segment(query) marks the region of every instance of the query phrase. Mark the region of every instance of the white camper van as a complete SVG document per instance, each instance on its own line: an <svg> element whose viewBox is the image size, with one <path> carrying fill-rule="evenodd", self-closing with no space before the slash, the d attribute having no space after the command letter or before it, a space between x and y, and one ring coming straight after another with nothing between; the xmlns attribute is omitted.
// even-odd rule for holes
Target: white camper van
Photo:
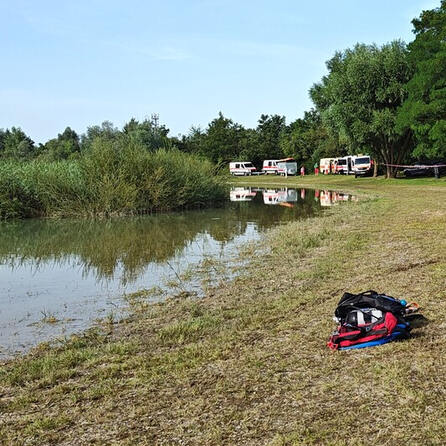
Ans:
<svg viewBox="0 0 446 446"><path fill-rule="evenodd" d="M352 157L352 167L355 177L368 175L372 174L373 166L373 162L370 156L366 155L359 155Z"/></svg>
<svg viewBox="0 0 446 446"><path fill-rule="evenodd" d="M344 156L346 157L338 158L338 160L336 169L336 173L349 175L353 173L352 162L353 157L351 156Z"/></svg>
<svg viewBox="0 0 446 446"><path fill-rule="evenodd" d="M335 173L334 169L335 165L336 158L322 158L324 159L320 159L320 173L323 174L328 174Z"/></svg>
<svg viewBox="0 0 446 446"><path fill-rule="evenodd" d="M257 170L251 162L230 162L229 168L230 170L230 174L234 176L237 175L253 175L251 174Z"/></svg>
<svg viewBox="0 0 446 446"><path fill-rule="evenodd" d="M278 174L277 169L278 171L277 162L279 160L264 160L263 163L262 172L266 174Z"/></svg>

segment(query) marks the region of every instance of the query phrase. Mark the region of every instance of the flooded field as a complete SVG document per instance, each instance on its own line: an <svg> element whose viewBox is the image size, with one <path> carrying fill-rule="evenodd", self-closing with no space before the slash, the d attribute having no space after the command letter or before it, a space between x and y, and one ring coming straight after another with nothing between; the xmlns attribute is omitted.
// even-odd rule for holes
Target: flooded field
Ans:
<svg viewBox="0 0 446 446"><path fill-rule="evenodd" d="M27 220L0 223L0 357L6 357L43 341L66 335L86 328L99 318L119 318L126 303L125 294L146 288L148 299L161 299L168 293L193 292L199 295L218 278L230 278L244 267L236 261L238 250L245 242L258 240L262 232L273 226L297 219L312 217L324 207L352 199L349 195L328 191L284 188L272 189L234 187L230 192L229 201L222 208L104 220Z"/></svg>

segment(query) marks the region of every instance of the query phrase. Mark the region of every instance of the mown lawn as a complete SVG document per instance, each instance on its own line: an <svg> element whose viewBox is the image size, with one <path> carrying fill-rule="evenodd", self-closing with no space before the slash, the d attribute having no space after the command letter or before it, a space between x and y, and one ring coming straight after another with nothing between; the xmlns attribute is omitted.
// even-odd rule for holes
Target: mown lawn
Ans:
<svg viewBox="0 0 446 446"><path fill-rule="evenodd" d="M206 298L198 300L191 298L173 299L159 305L134 304L135 316L118 324L109 324L74 338L59 348L40 347L26 356L3 364L0 371L0 442L4 444L185 445L342 445L383 444L438 445L446 443L446 244L446 180L393 180L311 176L303 178L244 178L233 180L238 184L322 187L356 191L364 199L328 209L323 216L282 226L267 233L269 251L252 244L243 254L252 259L246 274L213 290ZM324 345L334 325L330 317L343 291L357 292L372 289L420 303L430 324L414 331L413 339L374 348L347 352L331 352Z"/></svg>

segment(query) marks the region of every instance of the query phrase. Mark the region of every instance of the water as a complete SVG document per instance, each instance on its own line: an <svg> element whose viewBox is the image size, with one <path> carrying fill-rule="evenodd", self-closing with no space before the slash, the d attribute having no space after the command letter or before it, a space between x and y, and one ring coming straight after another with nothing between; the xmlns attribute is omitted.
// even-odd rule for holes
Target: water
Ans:
<svg viewBox="0 0 446 446"><path fill-rule="evenodd" d="M230 201L221 208L106 220L31 220L0 223L0 358L25 350L39 342L70 334L90 326L96 319L118 314L126 305L123 294L154 287L171 292L184 290L202 292L203 281L188 277L188 272L199 270L204 260L217 261L224 265L223 274L231 275L230 265L236 257L239 247L248 241L258 240L262 232L273 226L297 219L312 217L323 207L351 199L348 195L325 191L298 190L289 188L271 189L235 187L230 191ZM155 294L154 299L162 298L162 294Z"/></svg>

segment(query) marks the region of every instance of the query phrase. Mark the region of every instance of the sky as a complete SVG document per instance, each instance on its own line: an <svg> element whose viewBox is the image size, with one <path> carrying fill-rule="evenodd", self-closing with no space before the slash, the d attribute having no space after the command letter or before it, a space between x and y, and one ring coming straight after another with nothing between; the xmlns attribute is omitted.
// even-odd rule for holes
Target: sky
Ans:
<svg viewBox="0 0 446 446"><path fill-rule="evenodd" d="M131 118L143 119L157 113L172 135L187 134L191 126L206 127L220 112L246 127L255 127L260 114L281 114L291 123L312 106L307 90L326 73L325 63L336 51L351 47L358 42L383 44L395 39L413 41L411 20L423 10L439 6L440 0L191 0L75 0L0 0L0 129L18 125L37 142L44 142L60 133L68 126L82 134L88 126L108 120L120 127Z"/></svg>

